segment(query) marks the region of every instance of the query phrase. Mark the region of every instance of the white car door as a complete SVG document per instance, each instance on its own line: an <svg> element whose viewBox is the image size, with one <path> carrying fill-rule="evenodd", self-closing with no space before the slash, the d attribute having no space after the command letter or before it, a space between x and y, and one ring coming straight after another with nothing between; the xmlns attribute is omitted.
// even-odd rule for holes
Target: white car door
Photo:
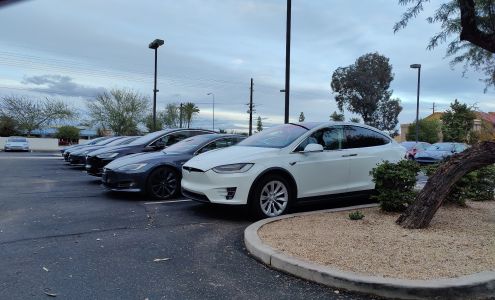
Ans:
<svg viewBox="0 0 495 300"><path fill-rule="evenodd" d="M290 159L291 171L294 175L298 189L298 198L304 198L321 196L329 194L343 193L347 191L347 186L349 171L349 161L341 149L343 138L343 126L334 126L318 130L315 132L298 146L291 155ZM316 152L304 153L303 151L306 145L313 143L321 144L324 149L322 152Z"/></svg>
<svg viewBox="0 0 495 300"><path fill-rule="evenodd" d="M349 180L348 184L349 192L372 190L375 186L369 171L385 160L396 160L397 154L390 145L392 140L380 133L370 129L358 126L346 125L344 130L345 136L345 141L343 145L343 149L349 156Z"/></svg>

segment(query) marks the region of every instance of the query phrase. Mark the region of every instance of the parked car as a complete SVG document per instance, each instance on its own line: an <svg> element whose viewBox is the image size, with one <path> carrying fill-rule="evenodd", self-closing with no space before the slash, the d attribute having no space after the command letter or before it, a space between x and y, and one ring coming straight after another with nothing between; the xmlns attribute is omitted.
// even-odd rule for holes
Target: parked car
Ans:
<svg viewBox="0 0 495 300"><path fill-rule="evenodd" d="M77 145L77 147L72 147L74 148L67 149L63 152L63 156L65 161L69 161L69 156L73 151L77 151L85 147L91 146L94 145L104 145L108 143L109 143L115 139L115 137L104 137L100 139L95 143L90 142L92 143L91 144L87 143L85 144Z"/></svg>
<svg viewBox="0 0 495 300"><path fill-rule="evenodd" d="M93 145L109 137L99 137L97 138L96 138L87 142L87 143L71 145L61 149L60 151L63 157L64 157L64 152L67 151L81 147L91 145Z"/></svg>
<svg viewBox="0 0 495 300"><path fill-rule="evenodd" d="M91 152L105 147L109 147L122 145L126 145L140 137L138 136L120 136L122 137L117 137L109 142L103 145L92 145L84 147L79 148L72 152L69 156L69 161L71 165L80 166L85 166L86 160L86 155Z"/></svg>
<svg viewBox="0 0 495 300"><path fill-rule="evenodd" d="M192 137L177 143L161 151L124 156L109 163L104 169L102 177L102 183L109 189L115 191L144 192L148 195L156 199L168 199L178 195L180 191L181 168L184 163L194 156L213 150L228 147L236 144L244 138L243 136L226 134L206 134Z"/></svg>
<svg viewBox="0 0 495 300"><path fill-rule="evenodd" d="M13 136L8 138L6 142L5 141L4 150L5 152L10 151L30 151L29 143L25 137L17 137Z"/></svg>
<svg viewBox="0 0 495 300"><path fill-rule="evenodd" d="M461 143L447 142L442 143L436 143L427 148L426 150L416 154L414 158L418 163L423 164L428 164L437 163L446 158L455 154L463 151L469 147L465 144Z"/></svg>
<svg viewBox="0 0 495 300"><path fill-rule="evenodd" d="M196 201L231 205L248 205L253 213L259 217L271 217L283 214L296 202L338 198L372 193L375 186L369 173L377 164L385 160L395 162L404 158L405 149L387 135L376 129L362 124L339 122L286 124L267 129L248 138L236 145L228 148L210 152L194 157L183 166L182 191L183 195Z"/></svg>
<svg viewBox="0 0 495 300"><path fill-rule="evenodd" d="M402 142L401 145L406 148L407 152L406 153L406 158L409 159L413 159L416 154L425 150L432 144L425 142L405 141L407 142Z"/></svg>
<svg viewBox="0 0 495 300"><path fill-rule="evenodd" d="M187 138L198 135L205 134L215 133L214 131L199 129L169 129L165 130L154 132L141 137L132 142L127 145L120 146L108 147L88 153L86 160L86 169L88 174L99 177L102 175L103 167L112 161L116 159L127 155L145 152L153 152L161 150Z"/></svg>

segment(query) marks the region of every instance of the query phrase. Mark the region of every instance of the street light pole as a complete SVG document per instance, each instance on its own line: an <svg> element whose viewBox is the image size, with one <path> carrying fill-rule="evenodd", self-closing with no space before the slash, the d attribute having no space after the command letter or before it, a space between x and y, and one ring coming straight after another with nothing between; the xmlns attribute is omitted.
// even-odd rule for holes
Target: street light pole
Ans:
<svg viewBox="0 0 495 300"><path fill-rule="evenodd" d="M155 39L154 41L149 44L149 48L154 50L154 85L153 94L154 92L153 101L153 131L156 131L156 93L160 90L157 90L157 49L164 44L164 41L159 39Z"/></svg>
<svg viewBox="0 0 495 300"><path fill-rule="evenodd" d="M285 82L285 108L284 123L289 123L289 110L290 88L290 56L291 22L291 0L287 0L287 14L286 37L286 59Z"/></svg>
<svg viewBox="0 0 495 300"><path fill-rule="evenodd" d="M212 100L213 112L212 125L213 129L212 127L213 132L215 129L215 94L211 92L206 94L208 95L212 95Z"/></svg>
<svg viewBox="0 0 495 300"><path fill-rule="evenodd" d="M418 142L419 138L419 125L418 121L419 115L419 103L420 85L420 80L421 68L421 64L411 64L409 68L418 69L417 84L417 100L416 119L416 142Z"/></svg>

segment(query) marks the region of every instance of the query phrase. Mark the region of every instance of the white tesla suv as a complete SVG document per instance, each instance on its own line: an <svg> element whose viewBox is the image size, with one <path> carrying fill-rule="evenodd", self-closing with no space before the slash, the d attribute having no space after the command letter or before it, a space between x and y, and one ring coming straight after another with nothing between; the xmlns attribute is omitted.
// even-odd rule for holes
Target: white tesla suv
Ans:
<svg viewBox="0 0 495 300"><path fill-rule="evenodd" d="M404 159L405 149L386 134L372 127L360 124L340 122L286 124L267 129L246 139L235 146L198 155L183 165L182 190L184 196L200 202L237 205L248 205L256 217L271 217L283 214L297 201L320 200L353 196L372 193L375 187L369 172L379 163L386 160L394 162Z"/></svg>

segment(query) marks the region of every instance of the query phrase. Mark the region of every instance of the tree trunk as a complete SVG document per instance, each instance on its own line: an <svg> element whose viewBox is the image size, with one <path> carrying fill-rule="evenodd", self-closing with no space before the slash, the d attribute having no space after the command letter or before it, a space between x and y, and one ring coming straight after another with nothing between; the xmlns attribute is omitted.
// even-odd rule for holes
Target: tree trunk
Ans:
<svg viewBox="0 0 495 300"><path fill-rule="evenodd" d="M426 228L443 202L455 183L464 175L480 168L495 163L495 142L481 142L468 149L461 153L454 156L447 162L441 165L433 175L428 180L423 190L419 193L414 202L395 222L406 228L415 229Z"/></svg>

